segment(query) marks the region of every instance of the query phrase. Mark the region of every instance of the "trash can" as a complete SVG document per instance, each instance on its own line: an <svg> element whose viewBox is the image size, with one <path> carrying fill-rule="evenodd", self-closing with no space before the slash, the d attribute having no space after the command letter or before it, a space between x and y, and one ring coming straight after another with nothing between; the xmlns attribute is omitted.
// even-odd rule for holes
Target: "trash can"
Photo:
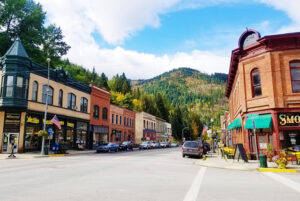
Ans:
<svg viewBox="0 0 300 201"><path fill-rule="evenodd" d="M260 166L262 168L267 168L267 156L265 155L261 155L259 156Z"/></svg>
<svg viewBox="0 0 300 201"><path fill-rule="evenodd" d="M46 144L44 147L44 154L47 155L49 154L49 148Z"/></svg>

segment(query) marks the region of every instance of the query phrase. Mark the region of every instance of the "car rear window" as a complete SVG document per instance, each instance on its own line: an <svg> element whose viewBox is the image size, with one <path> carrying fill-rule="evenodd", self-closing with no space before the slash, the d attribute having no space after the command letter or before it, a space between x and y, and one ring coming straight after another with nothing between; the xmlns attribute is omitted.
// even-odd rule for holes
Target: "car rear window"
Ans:
<svg viewBox="0 0 300 201"><path fill-rule="evenodd" d="M198 147L198 143L196 142L185 142L184 145L184 147L196 147L194 148Z"/></svg>

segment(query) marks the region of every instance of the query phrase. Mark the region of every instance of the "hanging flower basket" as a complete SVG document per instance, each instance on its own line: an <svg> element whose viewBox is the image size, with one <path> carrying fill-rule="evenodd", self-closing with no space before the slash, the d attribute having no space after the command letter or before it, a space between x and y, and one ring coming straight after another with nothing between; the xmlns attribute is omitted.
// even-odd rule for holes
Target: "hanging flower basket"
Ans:
<svg viewBox="0 0 300 201"><path fill-rule="evenodd" d="M38 136L47 138L49 136L47 131L41 130L38 132Z"/></svg>

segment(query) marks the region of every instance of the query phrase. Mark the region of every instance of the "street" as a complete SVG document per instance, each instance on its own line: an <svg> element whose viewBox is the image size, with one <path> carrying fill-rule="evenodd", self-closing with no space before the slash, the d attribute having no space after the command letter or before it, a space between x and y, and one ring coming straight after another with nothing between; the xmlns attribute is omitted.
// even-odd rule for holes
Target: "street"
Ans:
<svg viewBox="0 0 300 201"><path fill-rule="evenodd" d="M246 171L230 170L202 167L194 164L197 158L182 158L180 148L170 148L168 149L148 150L127 152L91 154L76 156L49 158L0 160L0 201L72 201L108 200L119 201L173 201L246 200L270 200L274 201L279 200L299 201L300 197L300 173L263 173L255 171Z"/></svg>

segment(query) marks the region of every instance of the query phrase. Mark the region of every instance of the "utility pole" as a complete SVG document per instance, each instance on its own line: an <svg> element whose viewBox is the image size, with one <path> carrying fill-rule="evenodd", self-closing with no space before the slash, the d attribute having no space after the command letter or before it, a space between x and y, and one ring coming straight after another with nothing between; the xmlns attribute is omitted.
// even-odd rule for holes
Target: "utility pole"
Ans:
<svg viewBox="0 0 300 201"><path fill-rule="evenodd" d="M184 127L182 130L182 142L184 142L184 130L190 128L188 127Z"/></svg>
<svg viewBox="0 0 300 201"><path fill-rule="evenodd" d="M45 109L44 112L44 119L43 130L46 131L46 123L47 117L48 101L49 85L50 68L50 60L51 62L50 58L47 58L48 66L47 86L46 95ZM41 155L45 155L44 149L45 143L45 137L43 136L42 138L42 142Z"/></svg>

